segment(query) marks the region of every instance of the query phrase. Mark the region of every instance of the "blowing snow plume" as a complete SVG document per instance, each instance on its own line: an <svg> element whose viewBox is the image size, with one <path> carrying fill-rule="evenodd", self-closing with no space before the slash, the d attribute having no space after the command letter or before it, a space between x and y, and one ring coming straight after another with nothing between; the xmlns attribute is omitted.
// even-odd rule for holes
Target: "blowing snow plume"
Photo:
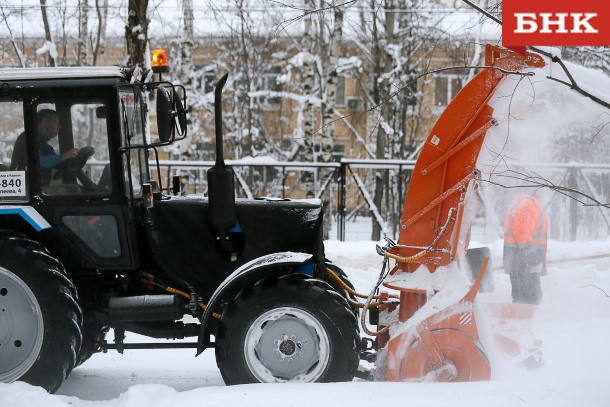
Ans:
<svg viewBox="0 0 610 407"><path fill-rule="evenodd" d="M610 110L565 85L575 80L580 88L607 103L606 95L610 94L610 78L600 72L571 63L564 63L572 78L557 64L546 59L547 66L533 71L533 76L509 75L497 89L489 103L499 124L488 132L476 166L483 171L479 194L485 207L486 222L493 232L486 236L487 241L501 239L504 216L512 195L517 192L539 196L548 210L550 220L549 229L550 237L559 240L574 240L591 237L596 238L607 236L609 224L607 192L608 158L610 151ZM565 315L559 316L566 298L559 301L547 292L542 302L543 317L534 316L535 307L525 306L511 312L511 318L504 318L502 305L494 302L502 296L509 297L509 292L481 296L478 313L479 329L493 366L496 378L520 374L513 357L509 364L498 349L497 332L501 333L505 339L514 337L515 345L536 350L542 343L536 337L534 322L544 319L564 319ZM549 280L557 280L557 275L543 278L543 292ZM579 252L573 248L570 253L574 256ZM503 272L499 277L507 280Z"/></svg>
<svg viewBox="0 0 610 407"><path fill-rule="evenodd" d="M501 83L489 104L494 108L494 115L499 124L488 131L477 165L482 171L481 195L485 208L488 229L500 232L505 210L516 187L525 187L529 193L537 192L548 207L551 219L557 219L562 225L549 226L552 237L557 239L596 238L607 231L609 216L603 214L597 206L609 203L603 188L607 181L607 169L603 169L600 176L599 167L607 166L610 153L610 111L557 80L569 83L570 79L558 64L546 59L547 67L533 70L533 76L510 75ZM605 101L610 93L610 78L598 71L575 64L565 62L566 66L579 87ZM581 226L576 233L573 226L568 227L576 213ZM492 232L487 238L496 239L502 236ZM578 206L569 212L570 199Z"/></svg>

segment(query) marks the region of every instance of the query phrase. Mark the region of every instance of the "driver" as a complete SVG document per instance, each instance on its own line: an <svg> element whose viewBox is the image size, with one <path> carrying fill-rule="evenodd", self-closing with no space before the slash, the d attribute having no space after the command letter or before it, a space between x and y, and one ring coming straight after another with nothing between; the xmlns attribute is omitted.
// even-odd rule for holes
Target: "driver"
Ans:
<svg viewBox="0 0 610 407"><path fill-rule="evenodd" d="M66 151L61 155L57 154L54 149L48 142L58 135L60 126L57 112L51 109L43 109L37 112L38 144L40 156L41 174L41 180L43 185L49 185L51 178L51 170L58 167L66 160L77 157L79 149L73 148ZM22 133L17 139L14 146L11 165L11 170L24 170L27 162L26 155L26 140L25 133Z"/></svg>

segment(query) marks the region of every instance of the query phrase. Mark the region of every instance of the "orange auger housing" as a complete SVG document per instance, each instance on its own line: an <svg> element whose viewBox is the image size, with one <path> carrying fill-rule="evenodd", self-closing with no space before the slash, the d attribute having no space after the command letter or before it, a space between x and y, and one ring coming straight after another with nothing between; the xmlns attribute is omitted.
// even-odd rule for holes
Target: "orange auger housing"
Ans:
<svg viewBox="0 0 610 407"><path fill-rule="evenodd" d="M488 45L486 49L486 67L467 83L441 115L429 135L417 161L409 186L401 219L398 243L384 254L397 262L383 285L400 292L399 321L405 323L425 304L430 293L410 278L422 266L432 275L439 267L448 265L465 254L469 241L470 221L464 217L465 209L473 196L480 173L475 166L487 130L496 124L492 109L488 103L502 79L506 76L529 67L542 67L546 64L539 55L532 53L523 56L510 50ZM389 335L379 340L379 346L388 345L388 355L385 367L386 379L390 381L423 380L458 381L485 380L490 378L489 362L480 343L473 310L474 302L488 259L483 262L477 281L461 301L419 322L408 323L405 330L391 329Z"/></svg>

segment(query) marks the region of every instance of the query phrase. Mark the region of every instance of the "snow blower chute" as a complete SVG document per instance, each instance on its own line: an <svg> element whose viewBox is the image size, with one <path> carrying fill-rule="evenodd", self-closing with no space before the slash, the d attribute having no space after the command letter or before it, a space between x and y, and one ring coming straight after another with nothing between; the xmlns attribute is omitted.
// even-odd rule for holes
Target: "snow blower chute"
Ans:
<svg viewBox="0 0 610 407"><path fill-rule="evenodd" d="M442 381L469 381L488 380L491 375L490 363L480 340L473 307L488 261L488 255L482 257L477 279L465 295L451 303L430 304L446 280L455 270L455 262L464 257L468 244L471 224L465 211L474 195L480 174L475 167L487 130L496 124L492 108L487 104L503 78L523 69L544 67L545 63L539 55L532 53L523 56L512 51L488 45L486 49L486 67L467 83L441 115L428 137L416 163L407 193L401 220L398 242L379 249L380 254L395 261L395 265L383 282L384 287L399 291L399 306L393 306L399 323L378 332L378 348L387 347L387 357L378 358L377 371L389 381L423 380ZM393 310L392 305L382 306L379 327L384 328L384 315Z"/></svg>

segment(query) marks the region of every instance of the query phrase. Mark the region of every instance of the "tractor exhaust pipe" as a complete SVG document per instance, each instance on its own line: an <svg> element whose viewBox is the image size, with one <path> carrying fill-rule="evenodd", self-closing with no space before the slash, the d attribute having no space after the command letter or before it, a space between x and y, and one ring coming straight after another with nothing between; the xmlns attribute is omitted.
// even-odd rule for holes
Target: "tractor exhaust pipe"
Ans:
<svg viewBox="0 0 610 407"><path fill-rule="evenodd" d="M223 147L222 114L222 90L228 78L228 74L225 74L217 83L215 91L215 121L216 143L216 156L215 165L207 171L208 181L209 213L210 224L216 234L219 245L219 250L224 253L228 253L233 252L233 245L229 236L229 230L235 226L236 222L235 206L234 173L232 168L226 166L224 160Z"/></svg>
<svg viewBox="0 0 610 407"><path fill-rule="evenodd" d="M215 89L215 125L216 147L216 157L215 166L221 167L225 167L224 158L223 146L222 142L223 140L222 119L222 91L227 81L228 77L228 72L217 82Z"/></svg>
<svg viewBox="0 0 610 407"><path fill-rule="evenodd" d="M210 206L210 223L219 235L220 238L225 238L229 229L235 225L235 204L234 181L234 174L233 169L226 166L224 161L223 146L222 115L222 90L228 78L228 74L225 74L219 81L216 86L215 93L215 119L216 141L216 156L215 165L207 171L208 179L208 191Z"/></svg>

